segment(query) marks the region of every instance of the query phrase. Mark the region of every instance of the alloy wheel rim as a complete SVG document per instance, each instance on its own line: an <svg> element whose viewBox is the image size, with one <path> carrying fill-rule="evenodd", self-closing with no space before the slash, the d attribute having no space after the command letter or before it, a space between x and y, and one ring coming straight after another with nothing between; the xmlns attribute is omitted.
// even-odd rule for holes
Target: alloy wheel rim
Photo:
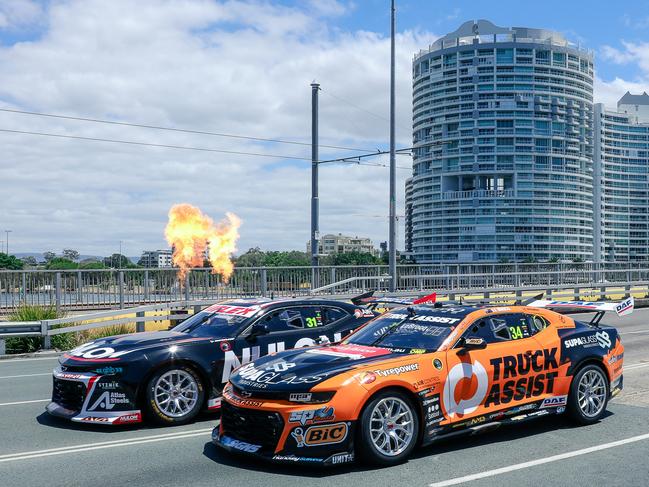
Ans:
<svg viewBox="0 0 649 487"><path fill-rule="evenodd" d="M183 417L193 410L198 400L198 385L194 377L184 370L170 370L162 375L156 382L154 389L154 399L157 406L165 415L176 418Z"/></svg>
<svg viewBox="0 0 649 487"><path fill-rule="evenodd" d="M398 398L385 398L378 402L373 409L370 418L370 430L371 440L375 448L384 455L389 456L395 456L400 454L409 446L413 439L414 435L414 422L413 413L410 407L402 400Z"/></svg>
<svg viewBox="0 0 649 487"><path fill-rule="evenodd" d="M589 418L595 417L600 414L604 407L606 395L606 387L605 380L601 372L594 370L588 370L581 378L578 387L578 399L579 407L582 413Z"/></svg>

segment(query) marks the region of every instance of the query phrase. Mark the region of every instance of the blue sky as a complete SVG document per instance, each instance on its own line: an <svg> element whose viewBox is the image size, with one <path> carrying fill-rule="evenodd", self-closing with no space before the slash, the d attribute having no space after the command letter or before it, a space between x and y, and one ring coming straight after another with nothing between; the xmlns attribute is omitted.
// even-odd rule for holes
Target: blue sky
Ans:
<svg viewBox="0 0 649 487"><path fill-rule="evenodd" d="M0 0L0 107L306 142L310 140L310 86L312 79L321 82L320 121L321 143L371 150L387 147L389 104L389 0L56 0ZM0 128L303 157L305 161L158 149L0 132L3 160L0 169L0 229L10 228L15 251L46 251L72 247L84 254L108 255L122 242L128 255L166 246L162 235L169 207L178 202L191 202L218 221L229 210L243 218L239 248L304 249L309 236L310 148L77 122L0 112ZM483 18L502 26L526 26L556 30L596 51L595 99L612 108L625 91L649 91L649 13L646 2L560 1L451 1L397 0L397 146L411 145L411 62L413 54L466 21ZM328 165L321 170L321 232L369 236L377 244L387 237L387 170L380 166ZM402 214L404 180L410 175L408 158L399 158L397 206ZM322 148L321 159L348 156L354 152ZM385 156L372 162L385 165Z"/></svg>

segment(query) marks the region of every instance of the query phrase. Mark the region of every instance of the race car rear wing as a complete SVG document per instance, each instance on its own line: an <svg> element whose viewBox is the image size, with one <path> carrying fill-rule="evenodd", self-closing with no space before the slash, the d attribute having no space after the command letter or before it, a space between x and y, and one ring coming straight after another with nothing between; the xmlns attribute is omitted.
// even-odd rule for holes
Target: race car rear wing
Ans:
<svg viewBox="0 0 649 487"><path fill-rule="evenodd" d="M435 304L437 295L434 293L418 298L409 298L391 297L387 296L379 297L374 296L374 291L369 291L369 292L362 294L351 299L351 302L356 305L365 305L372 309L373 308L381 304L386 304L401 305L405 306L409 305L426 304Z"/></svg>
<svg viewBox="0 0 649 487"><path fill-rule="evenodd" d="M621 317L632 313L634 309L634 299L632 296L620 302L600 302L568 301L563 301L545 300L539 299L525 304L530 307L547 308L560 313L581 312L595 312L596 314L589 323L593 326L597 326L606 312L615 311L616 315Z"/></svg>

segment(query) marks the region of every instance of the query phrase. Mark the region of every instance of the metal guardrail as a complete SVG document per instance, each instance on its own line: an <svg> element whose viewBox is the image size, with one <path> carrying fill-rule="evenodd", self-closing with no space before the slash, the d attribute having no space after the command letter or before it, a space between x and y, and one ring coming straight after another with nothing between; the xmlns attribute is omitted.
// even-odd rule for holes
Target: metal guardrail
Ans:
<svg viewBox="0 0 649 487"><path fill-rule="evenodd" d="M199 312L203 307L214 303L214 300L187 300L106 311L102 311L62 318L30 322L0 322L0 356L5 353L4 339L8 337L35 336L44 336L44 348L50 348L50 338L55 335L119 325L136 323L136 332L145 332L145 323L154 321L179 320L187 318L186 310L192 309L194 313ZM474 302L482 302L510 304L519 299L541 293L548 299L576 300L591 299L598 300L617 299L631 295L638 297L649 297L649 278L648 280L590 284L538 285L534 286L510 287L495 286L478 289L470 288L448 289L422 288L416 291L398 291L395 295L410 296L435 290L439 300L463 300L467 303ZM350 278L324 286L317 293L322 297L349 298L361 291L366 290L353 287L358 280L376 281L387 280L391 276L382 276ZM421 283L420 279L429 279L429 275L406 276ZM322 295L322 291L331 291L331 294ZM147 313L161 313L147 317Z"/></svg>
<svg viewBox="0 0 649 487"><path fill-rule="evenodd" d="M132 308L98 312L61 318L38 321L20 322L0 322L0 356L5 353L5 339L12 337L44 337L44 349L51 348L51 337L56 335L125 324L136 324L136 333L145 331L145 324L149 322L186 319L188 316L186 311L192 308L194 313L198 312L206 306L215 303L211 301L187 301L141 306ZM146 313L161 313L151 316L146 316ZM181 309L185 313L178 313Z"/></svg>
<svg viewBox="0 0 649 487"><path fill-rule="evenodd" d="M181 283L175 269L126 269L51 271L37 270L15 271L0 270L0 313L8 313L22 304L54 306L59 311L109 308L125 308L139 305L192 300L214 300L260 296L279 297L306 296L316 292L345 293L359 288L355 285L361 277L378 278L390 273L387 265L362 266L280 267L236 268L229 282L223 282L220 276L212 274L210 269L193 269ZM502 264L397 265L396 281L397 292L415 292L422 289L441 290L496 287L555 286L614 282L649 281L649 269L630 263L606 264L580 263ZM379 290L387 290L390 282L375 278L373 285Z"/></svg>

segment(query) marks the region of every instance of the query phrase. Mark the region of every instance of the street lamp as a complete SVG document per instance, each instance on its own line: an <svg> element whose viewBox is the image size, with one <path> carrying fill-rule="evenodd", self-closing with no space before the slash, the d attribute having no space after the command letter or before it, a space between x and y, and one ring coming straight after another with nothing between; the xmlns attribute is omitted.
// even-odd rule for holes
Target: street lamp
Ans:
<svg viewBox="0 0 649 487"><path fill-rule="evenodd" d="M9 233L13 232L11 231L13 230L5 230L6 236L6 254L9 255Z"/></svg>

